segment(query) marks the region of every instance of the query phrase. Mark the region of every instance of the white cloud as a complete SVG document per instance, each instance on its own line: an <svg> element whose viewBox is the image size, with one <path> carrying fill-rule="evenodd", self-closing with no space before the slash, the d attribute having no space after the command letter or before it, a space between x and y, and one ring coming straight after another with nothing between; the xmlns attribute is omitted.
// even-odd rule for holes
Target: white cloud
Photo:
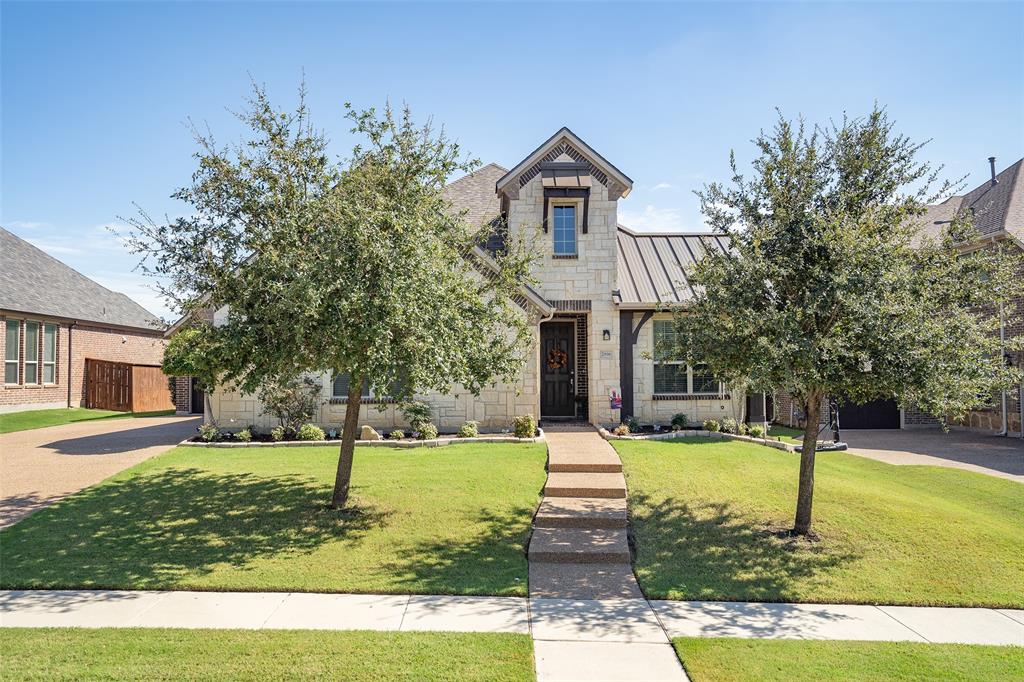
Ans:
<svg viewBox="0 0 1024 682"><path fill-rule="evenodd" d="M659 208L649 204L644 207L642 212L637 213L621 208L618 213L619 223L633 230L647 232L671 232L684 230L684 221L680 211L673 208Z"/></svg>
<svg viewBox="0 0 1024 682"><path fill-rule="evenodd" d="M16 230L20 229L31 230L35 230L41 228L48 227L50 224L43 222L21 221L11 221L3 225L7 228Z"/></svg>
<svg viewBox="0 0 1024 682"><path fill-rule="evenodd" d="M38 239L28 238L25 240L48 254L79 254L83 252L81 249L52 242Z"/></svg>
<svg viewBox="0 0 1024 682"><path fill-rule="evenodd" d="M669 189L673 188L673 185L667 182L660 182L652 187L652 191L655 191L665 189Z"/></svg>

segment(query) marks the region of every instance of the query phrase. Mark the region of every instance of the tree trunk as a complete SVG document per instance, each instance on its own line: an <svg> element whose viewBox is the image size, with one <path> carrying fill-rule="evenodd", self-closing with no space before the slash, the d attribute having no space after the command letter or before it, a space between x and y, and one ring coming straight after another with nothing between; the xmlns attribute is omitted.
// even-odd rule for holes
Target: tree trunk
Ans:
<svg viewBox="0 0 1024 682"><path fill-rule="evenodd" d="M806 421L801 454L798 495L793 535L806 535L810 533L811 529L814 477L815 454L821 407L821 394L815 390L808 394L804 408Z"/></svg>
<svg viewBox="0 0 1024 682"><path fill-rule="evenodd" d="M338 509L345 506L349 494L351 474L353 465L355 441L357 437L357 431L361 404L362 384L362 377L357 377L353 375L350 379L348 396L335 483L331 504L331 509Z"/></svg>

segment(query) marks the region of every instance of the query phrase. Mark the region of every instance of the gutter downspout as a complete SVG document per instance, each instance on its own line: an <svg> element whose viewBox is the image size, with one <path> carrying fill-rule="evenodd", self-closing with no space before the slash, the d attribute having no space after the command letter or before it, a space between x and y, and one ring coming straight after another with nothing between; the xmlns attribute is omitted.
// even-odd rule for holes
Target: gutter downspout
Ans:
<svg viewBox="0 0 1024 682"><path fill-rule="evenodd" d="M68 342L67 347L68 351L67 374L67 408L71 410L72 394L72 379L73 375L72 344L73 329L77 326L78 321L73 321L68 327Z"/></svg>

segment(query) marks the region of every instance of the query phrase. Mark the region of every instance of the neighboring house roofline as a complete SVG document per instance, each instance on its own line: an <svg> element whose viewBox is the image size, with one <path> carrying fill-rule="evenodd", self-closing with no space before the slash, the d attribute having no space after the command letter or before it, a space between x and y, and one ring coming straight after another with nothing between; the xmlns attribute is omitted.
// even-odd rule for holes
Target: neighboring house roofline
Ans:
<svg viewBox="0 0 1024 682"><path fill-rule="evenodd" d="M554 146L562 137L566 138L583 153L590 157L604 171L617 180L624 188L620 196L624 198L629 194L633 185L633 180L611 163L567 127L564 126L555 133L497 181L495 187L499 193L543 157L547 150Z"/></svg>
<svg viewBox="0 0 1024 682"><path fill-rule="evenodd" d="M104 326L160 332L166 327L161 320L125 294L109 289L5 228L0 227L0 309L17 311L21 314L36 315Z"/></svg>

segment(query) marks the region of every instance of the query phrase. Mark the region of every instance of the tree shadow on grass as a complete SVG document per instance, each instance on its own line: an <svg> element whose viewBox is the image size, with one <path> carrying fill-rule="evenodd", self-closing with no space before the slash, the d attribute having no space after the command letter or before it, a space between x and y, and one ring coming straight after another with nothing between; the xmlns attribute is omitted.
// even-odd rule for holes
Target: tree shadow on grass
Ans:
<svg viewBox="0 0 1024 682"><path fill-rule="evenodd" d="M155 588L171 586L183 579L201 577L223 566L240 567L261 557L308 553L329 542L357 540L371 528L384 523L384 514L372 508L355 506L336 512L325 507L330 491L326 486L295 476L260 477L249 474L217 474L190 468L161 470L90 488L26 519L0 535L0 585L6 588L32 587Z"/></svg>
<svg viewBox="0 0 1024 682"><path fill-rule="evenodd" d="M674 498L655 500L645 494L630 491L631 525L637 551L636 572L647 597L695 600L756 601L796 601L831 571L857 559L857 555L837 549L827 542L815 542L789 537L783 529L768 522L756 523L726 502L683 502Z"/></svg>
<svg viewBox="0 0 1024 682"><path fill-rule="evenodd" d="M526 543L530 528L533 509L524 505L498 509L483 509L476 515L474 527L479 529L473 536L454 538L438 538L416 543L400 550L388 568L397 578L404 591L427 594L526 595L528 576L526 553Z"/></svg>

